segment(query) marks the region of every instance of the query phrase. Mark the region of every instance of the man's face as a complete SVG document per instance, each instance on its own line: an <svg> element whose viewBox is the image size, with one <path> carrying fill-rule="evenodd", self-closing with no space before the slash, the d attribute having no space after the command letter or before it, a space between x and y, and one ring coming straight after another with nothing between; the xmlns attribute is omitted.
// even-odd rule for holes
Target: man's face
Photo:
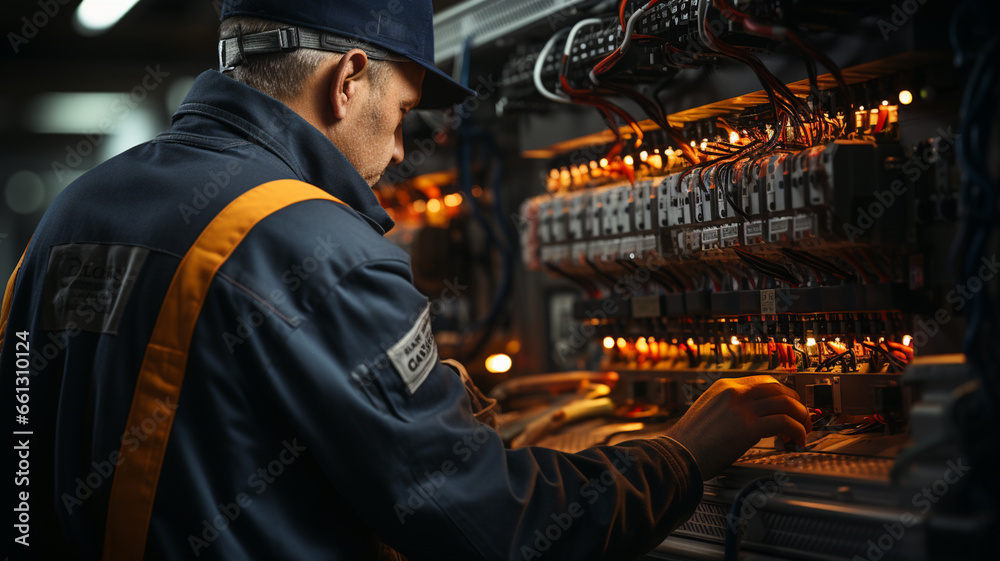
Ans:
<svg viewBox="0 0 1000 561"><path fill-rule="evenodd" d="M359 114L352 118L347 141L340 148L342 152L369 185L374 186L385 172L388 165L402 163L404 155L402 128L403 118L420 100L423 79L426 71L416 63L393 63L384 71L383 84L369 84L368 97L360 108Z"/></svg>

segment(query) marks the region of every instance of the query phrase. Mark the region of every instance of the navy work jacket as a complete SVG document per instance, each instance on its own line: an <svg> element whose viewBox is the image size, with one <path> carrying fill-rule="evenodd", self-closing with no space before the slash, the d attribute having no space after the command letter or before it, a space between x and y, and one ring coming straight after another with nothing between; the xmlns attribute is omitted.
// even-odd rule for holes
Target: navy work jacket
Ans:
<svg viewBox="0 0 1000 561"><path fill-rule="evenodd" d="M241 194L270 180L295 179L320 187L348 205L322 200L300 202L270 215L252 229L213 280L197 322L183 384L174 421L157 490L146 547L146 559L374 560L382 541L413 560L630 559L656 546L698 503L703 489L698 467L684 447L667 438L640 440L568 454L542 448L505 449L496 432L475 420L461 377L439 361L428 327L428 300L413 286L408 255L382 237L393 225L367 184L326 137L282 103L212 70L201 75L165 133L91 170L61 193L44 217L26 253L0 358L0 409L9 421L1 437L7 466L18 466L18 446L28 440L30 470L23 481L5 473L4 549L14 559L100 559L117 451L148 435L147 423L125 427L141 361L168 286L181 258L214 216ZM31 350L29 382L15 381L15 334L28 332ZM18 513L11 510L21 492L29 492L28 547L19 542ZM26 425L15 424L16 385L30 383L30 414ZM10 428L33 433L18 438Z"/></svg>

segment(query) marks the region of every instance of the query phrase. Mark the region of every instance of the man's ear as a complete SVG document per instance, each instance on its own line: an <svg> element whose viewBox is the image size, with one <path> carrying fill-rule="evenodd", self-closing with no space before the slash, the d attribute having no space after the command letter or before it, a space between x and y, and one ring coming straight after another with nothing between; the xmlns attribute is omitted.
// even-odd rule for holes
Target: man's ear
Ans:
<svg viewBox="0 0 1000 561"><path fill-rule="evenodd" d="M364 88L369 87L362 78L368 74L369 60L366 53L359 49L353 49L342 56L334 70L333 78L331 83L330 98L334 113L334 117L339 120L346 118L352 102L362 97Z"/></svg>

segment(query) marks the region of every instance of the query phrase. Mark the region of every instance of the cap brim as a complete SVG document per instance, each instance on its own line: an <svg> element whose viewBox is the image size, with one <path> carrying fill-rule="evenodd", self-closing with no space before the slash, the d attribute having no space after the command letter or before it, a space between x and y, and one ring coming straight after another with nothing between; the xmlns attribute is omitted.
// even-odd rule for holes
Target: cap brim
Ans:
<svg viewBox="0 0 1000 561"><path fill-rule="evenodd" d="M464 87L434 65L414 60L427 70L423 84L421 100L416 109L446 109L460 103L477 94L474 90Z"/></svg>

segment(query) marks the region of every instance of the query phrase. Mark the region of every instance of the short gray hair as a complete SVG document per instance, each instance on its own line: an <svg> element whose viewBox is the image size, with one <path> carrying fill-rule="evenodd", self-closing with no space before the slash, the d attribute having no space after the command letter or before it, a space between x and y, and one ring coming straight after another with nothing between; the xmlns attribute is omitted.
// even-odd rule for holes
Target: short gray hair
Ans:
<svg viewBox="0 0 1000 561"><path fill-rule="evenodd" d="M300 94L306 82L320 65L331 57L343 56L337 53L313 49L301 48L287 53L261 54L249 55L245 61L227 74L234 79L279 100L292 99ZM228 18L222 22L219 35L220 40L236 37L241 33L245 35L289 27L288 24L252 17L239 16ZM385 61L369 59L369 75L376 92L380 93L385 81L389 64Z"/></svg>

